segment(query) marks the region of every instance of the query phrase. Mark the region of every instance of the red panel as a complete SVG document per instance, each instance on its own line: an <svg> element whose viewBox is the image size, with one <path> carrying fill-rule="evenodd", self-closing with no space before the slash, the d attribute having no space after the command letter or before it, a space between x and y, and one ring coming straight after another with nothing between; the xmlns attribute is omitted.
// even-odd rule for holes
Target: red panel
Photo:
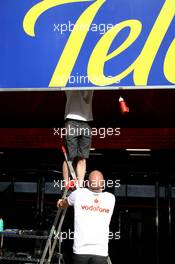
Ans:
<svg viewBox="0 0 175 264"><path fill-rule="evenodd" d="M175 128L121 128L119 136L107 136L104 138L99 138L104 135L93 136L93 141L92 146L96 148L145 148L168 149L175 149ZM60 147L63 142L60 136L54 134L54 129L48 128L0 128L0 147L3 148L56 148Z"/></svg>

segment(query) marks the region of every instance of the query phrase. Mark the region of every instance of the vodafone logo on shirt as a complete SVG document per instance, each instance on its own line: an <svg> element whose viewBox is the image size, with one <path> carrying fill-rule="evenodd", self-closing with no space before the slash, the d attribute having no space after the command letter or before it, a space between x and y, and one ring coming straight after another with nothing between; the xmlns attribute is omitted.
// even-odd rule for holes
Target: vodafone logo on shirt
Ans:
<svg viewBox="0 0 175 264"><path fill-rule="evenodd" d="M109 213L110 209L109 211L109 208L105 208L101 207L97 204L99 204L99 200L100 199L96 198L94 200L94 205L89 205L91 206L87 205L83 205L81 204L82 211L83 210L95 212L105 213Z"/></svg>
<svg viewBox="0 0 175 264"><path fill-rule="evenodd" d="M90 205L92 206L85 205L81 205L81 207L83 210L95 212L105 213L109 213L110 210L107 208L101 208L100 206L96 206Z"/></svg>

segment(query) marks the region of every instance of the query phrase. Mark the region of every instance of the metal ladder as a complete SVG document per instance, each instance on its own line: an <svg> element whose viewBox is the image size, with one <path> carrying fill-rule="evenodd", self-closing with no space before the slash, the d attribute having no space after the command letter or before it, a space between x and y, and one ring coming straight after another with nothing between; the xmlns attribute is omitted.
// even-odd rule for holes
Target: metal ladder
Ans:
<svg viewBox="0 0 175 264"><path fill-rule="evenodd" d="M66 214L67 208L64 209L58 208L57 213L55 217L54 222L50 231L50 233L45 246L42 256L40 260L39 264L51 264L51 262L55 249L57 242L58 239L59 241L59 264L64 263L64 261L63 257L61 253L61 235L60 237L62 227L64 220ZM68 156L67 155L66 150L63 145L62 148L62 149L69 171L69 172L73 180L76 182L77 177L73 167L72 162L68 160ZM62 198L62 199L66 198L68 193L69 187L68 187L66 188L65 189ZM108 255L107 262L108 264L112 264L112 263L109 256Z"/></svg>
<svg viewBox="0 0 175 264"><path fill-rule="evenodd" d="M59 241L59 264L61 264L61 262L63 259L61 252L60 254L61 248L61 238L60 233L61 235L61 230L66 213L67 209L67 208L64 209L58 208L54 221L54 222L51 228L49 236L47 241L41 258L39 264L45 264L43 263L50 264L54 253L57 242L58 239ZM76 175L72 165L72 162L68 160L67 154L65 149L63 145L62 148L62 150L65 157L66 163L67 163L70 174L73 180L76 180ZM62 199L66 198L68 193L69 187L68 187L66 188L65 189L62 198Z"/></svg>

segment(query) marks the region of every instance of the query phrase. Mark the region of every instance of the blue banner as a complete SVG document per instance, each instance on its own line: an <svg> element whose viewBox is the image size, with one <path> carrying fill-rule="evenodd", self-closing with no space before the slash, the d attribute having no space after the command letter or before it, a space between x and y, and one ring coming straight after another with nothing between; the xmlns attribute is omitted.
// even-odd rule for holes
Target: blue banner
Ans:
<svg viewBox="0 0 175 264"><path fill-rule="evenodd" d="M175 0L98 0L94 1L90 0L44 0L40 1L36 0L1 0L0 7L0 30L1 34L0 43L0 88L24 88L55 87L120 86L174 86L175 80Z"/></svg>

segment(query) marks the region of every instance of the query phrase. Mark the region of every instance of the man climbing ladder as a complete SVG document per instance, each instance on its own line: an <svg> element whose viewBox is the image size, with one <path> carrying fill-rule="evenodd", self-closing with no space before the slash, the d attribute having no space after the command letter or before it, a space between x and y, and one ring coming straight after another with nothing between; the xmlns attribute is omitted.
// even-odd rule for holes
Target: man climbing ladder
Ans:
<svg viewBox="0 0 175 264"><path fill-rule="evenodd" d="M86 160L88 159L91 145L91 129L90 122L93 120L92 107L93 91L79 90L75 91L67 90L65 92L66 96L65 119L65 127L66 133L64 143L67 149L68 155L68 160L74 162L77 179L77 184L82 188L86 170ZM69 178L69 169L65 160L63 166L63 177L66 185L68 184Z"/></svg>

